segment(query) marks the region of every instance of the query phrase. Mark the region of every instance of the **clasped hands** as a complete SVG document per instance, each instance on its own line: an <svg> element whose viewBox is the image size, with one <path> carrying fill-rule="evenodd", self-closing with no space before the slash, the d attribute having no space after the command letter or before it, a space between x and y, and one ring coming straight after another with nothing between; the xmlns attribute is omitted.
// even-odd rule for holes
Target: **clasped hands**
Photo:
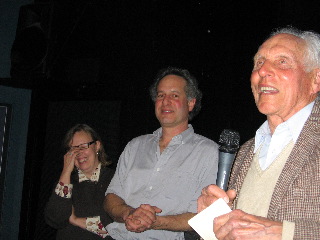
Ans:
<svg viewBox="0 0 320 240"><path fill-rule="evenodd" d="M128 216L124 219L125 221L125 225L128 231L136 232L139 233L147 230L152 228L156 223L157 219L157 213L161 213L162 211L161 209L155 206L152 206L148 204L141 204L139 207L130 211Z"/></svg>
<svg viewBox="0 0 320 240"><path fill-rule="evenodd" d="M272 221L266 218L248 214L240 210L234 210L229 213L219 216L214 219L213 230L216 236L219 240L240 239L265 239L280 240L282 236L282 222ZM231 206L233 201L236 196L236 192L233 190L224 191L215 185L210 185L202 190L202 194L198 199L198 212L203 210L217 200L217 199L222 198Z"/></svg>

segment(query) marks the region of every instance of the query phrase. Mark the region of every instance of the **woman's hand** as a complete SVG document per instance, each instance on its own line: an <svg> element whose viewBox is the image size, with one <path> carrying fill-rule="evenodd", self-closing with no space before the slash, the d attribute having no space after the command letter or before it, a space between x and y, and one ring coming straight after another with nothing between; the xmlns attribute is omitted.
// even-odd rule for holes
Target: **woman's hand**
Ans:
<svg viewBox="0 0 320 240"><path fill-rule="evenodd" d="M86 218L80 218L75 215L74 211L74 207L72 205L72 213L69 218L69 223L75 226L79 227L83 229L86 229Z"/></svg>
<svg viewBox="0 0 320 240"><path fill-rule="evenodd" d="M77 218L74 213L74 208L72 205L72 213L69 218L69 223L75 226L79 226L77 224Z"/></svg>
<svg viewBox="0 0 320 240"><path fill-rule="evenodd" d="M60 177L59 181L64 183L65 184L70 184L70 177L73 170L75 166L75 159L77 155L77 151L75 150L69 150L64 156L64 164L62 172L60 176Z"/></svg>

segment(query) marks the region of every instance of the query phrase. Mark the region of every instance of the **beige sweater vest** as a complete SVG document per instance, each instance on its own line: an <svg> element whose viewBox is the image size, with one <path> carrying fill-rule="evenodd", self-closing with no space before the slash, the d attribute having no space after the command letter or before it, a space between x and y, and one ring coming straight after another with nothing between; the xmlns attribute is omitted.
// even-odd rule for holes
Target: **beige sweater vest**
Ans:
<svg viewBox="0 0 320 240"><path fill-rule="evenodd" d="M244 181L239 194L239 197L236 208L242 210L247 213L263 217L267 217L267 215L272 195L277 181L289 155L292 150L294 145L292 140L282 151L272 163L268 168L263 171L260 167L259 160L259 154L260 150L255 154L252 162Z"/></svg>

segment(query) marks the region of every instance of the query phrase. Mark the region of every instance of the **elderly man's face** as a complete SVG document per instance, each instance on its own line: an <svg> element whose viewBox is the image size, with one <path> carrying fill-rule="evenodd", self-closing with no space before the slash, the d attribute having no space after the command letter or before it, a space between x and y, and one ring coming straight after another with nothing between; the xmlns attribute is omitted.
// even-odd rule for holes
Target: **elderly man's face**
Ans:
<svg viewBox="0 0 320 240"><path fill-rule="evenodd" d="M251 86L256 104L260 112L270 117L276 116L281 118L282 121L285 121L309 103L313 101L316 95L312 92L312 73L307 73L304 68L303 61L303 57L305 49L305 43L301 39L289 34L278 34L269 39L261 45L257 53L254 58L254 67L251 76Z"/></svg>

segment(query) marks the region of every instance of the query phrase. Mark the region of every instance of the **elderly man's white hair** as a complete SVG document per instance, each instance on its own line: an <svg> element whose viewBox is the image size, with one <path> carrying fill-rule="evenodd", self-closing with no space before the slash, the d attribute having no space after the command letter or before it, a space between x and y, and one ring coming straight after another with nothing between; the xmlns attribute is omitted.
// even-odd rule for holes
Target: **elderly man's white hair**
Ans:
<svg viewBox="0 0 320 240"><path fill-rule="evenodd" d="M293 27L289 26L290 27L281 28L277 29L271 33L270 37L275 36L275 35L285 33L293 35L304 40L306 44L306 51L304 55L303 63L305 68L305 71L310 72L314 69L316 68L320 68L320 34L317 33L313 31L302 31Z"/></svg>

